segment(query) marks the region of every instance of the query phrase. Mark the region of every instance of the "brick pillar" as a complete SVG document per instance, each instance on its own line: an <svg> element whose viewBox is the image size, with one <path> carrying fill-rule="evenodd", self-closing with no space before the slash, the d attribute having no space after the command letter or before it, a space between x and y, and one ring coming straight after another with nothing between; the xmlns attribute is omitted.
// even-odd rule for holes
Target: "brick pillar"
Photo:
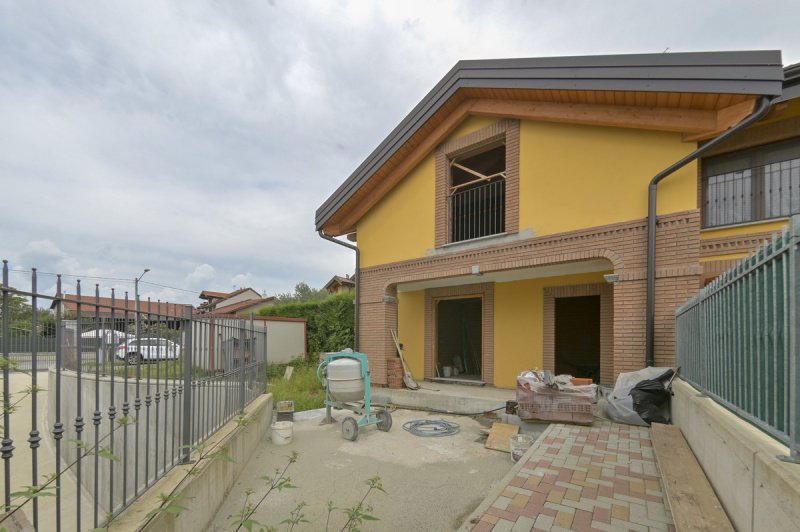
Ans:
<svg viewBox="0 0 800 532"><path fill-rule="evenodd" d="M646 306L646 279L636 279L634 280L620 280L614 283L613 310L613 320L614 356L613 369L614 381L619 373L637 370L645 367L646 318L645 314Z"/></svg>
<svg viewBox="0 0 800 532"><path fill-rule="evenodd" d="M359 340L360 350L368 356L370 369L371 383L379 385L388 385L386 359L395 356L396 351L390 330L397 330L397 314L396 289L393 285L389 290L384 291L380 284L368 280L369 276L365 275L366 279L362 278L362 286L360 310L360 327Z"/></svg>

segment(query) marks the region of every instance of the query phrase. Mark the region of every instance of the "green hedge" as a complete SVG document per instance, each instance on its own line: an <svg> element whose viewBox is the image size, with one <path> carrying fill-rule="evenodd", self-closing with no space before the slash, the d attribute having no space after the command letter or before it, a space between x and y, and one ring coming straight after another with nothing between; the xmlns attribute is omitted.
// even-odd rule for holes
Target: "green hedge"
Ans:
<svg viewBox="0 0 800 532"><path fill-rule="evenodd" d="M337 294L329 297L321 301L290 303L265 308L258 313L263 316L270 316L300 318L306 319L308 327L307 332L309 353L333 352L354 346L354 302L352 294Z"/></svg>

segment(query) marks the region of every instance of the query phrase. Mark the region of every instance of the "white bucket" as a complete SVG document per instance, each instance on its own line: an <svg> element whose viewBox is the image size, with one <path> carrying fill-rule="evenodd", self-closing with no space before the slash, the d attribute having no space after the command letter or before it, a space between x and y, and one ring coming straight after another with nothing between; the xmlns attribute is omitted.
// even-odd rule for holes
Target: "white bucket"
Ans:
<svg viewBox="0 0 800 532"><path fill-rule="evenodd" d="M445 366L443 367L442 368L442 376L446 378L452 377L451 376L453 367L449 366Z"/></svg>
<svg viewBox="0 0 800 532"><path fill-rule="evenodd" d="M512 462L518 462L531 446L535 440L531 436L524 434L517 434L510 437L510 442L511 458Z"/></svg>
<svg viewBox="0 0 800 532"><path fill-rule="evenodd" d="M277 421L271 425L271 438L274 445L283 445L291 443L293 431L293 422L289 421Z"/></svg>

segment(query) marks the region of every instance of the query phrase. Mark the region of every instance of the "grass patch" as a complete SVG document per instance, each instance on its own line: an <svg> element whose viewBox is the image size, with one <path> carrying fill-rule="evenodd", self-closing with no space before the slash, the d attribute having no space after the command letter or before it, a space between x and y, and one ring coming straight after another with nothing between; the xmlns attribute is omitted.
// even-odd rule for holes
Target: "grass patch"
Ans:
<svg viewBox="0 0 800 532"><path fill-rule="evenodd" d="M309 410L324 407L325 391L316 377L317 365L300 360L296 360L288 364L272 364L268 366L268 392L272 392L274 403L285 400L294 400L295 411ZM283 377L287 365L295 366L292 377L288 382Z"/></svg>

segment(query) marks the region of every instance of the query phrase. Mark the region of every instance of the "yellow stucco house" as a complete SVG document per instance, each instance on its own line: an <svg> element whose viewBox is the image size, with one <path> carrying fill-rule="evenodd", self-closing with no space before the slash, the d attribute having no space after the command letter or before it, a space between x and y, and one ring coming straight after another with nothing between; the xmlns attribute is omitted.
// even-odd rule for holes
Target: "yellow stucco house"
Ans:
<svg viewBox="0 0 800 532"><path fill-rule="evenodd" d="M386 360L397 355L390 331L396 330L415 379L464 378L510 389L519 371L539 367L612 384L618 372L674 363L674 311L701 286L800 209L800 169L792 170L800 160L800 130L796 67L788 68L786 81L779 51L753 51L461 61L446 75L316 212L316 228L325 239L345 235L357 253L357 348L369 356L373 383L386 384ZM766 189L783 175L796 189L773 193ZM773 178L763 175L768 164L777 164Z"/></svg>

